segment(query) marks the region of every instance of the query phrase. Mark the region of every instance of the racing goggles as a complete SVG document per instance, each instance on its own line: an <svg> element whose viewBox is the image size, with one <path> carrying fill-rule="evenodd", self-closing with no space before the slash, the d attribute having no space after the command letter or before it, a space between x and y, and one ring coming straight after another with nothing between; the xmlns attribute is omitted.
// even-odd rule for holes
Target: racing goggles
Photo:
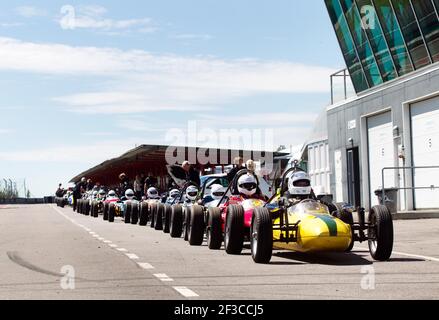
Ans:
<svg viewBox="0 0 439 320"><path fill-rule="evenodd" d="M196 197L198 193L199 192L189 192L186 194L190 197Z"/></svg>
<svg viewBox="0 0 439 320"><path fill-rule="evenodd" d="M245 184L241 184L240 187L249 191L251 191L257 188L257 184L255 183L243 183Z"/></svg>
<svg viewBox="0 0 439 320"><path fill-rule="evenodd" d="M213 196L217 197L221 197L224 196L225 192L215 192L214 191Z"/></svg>

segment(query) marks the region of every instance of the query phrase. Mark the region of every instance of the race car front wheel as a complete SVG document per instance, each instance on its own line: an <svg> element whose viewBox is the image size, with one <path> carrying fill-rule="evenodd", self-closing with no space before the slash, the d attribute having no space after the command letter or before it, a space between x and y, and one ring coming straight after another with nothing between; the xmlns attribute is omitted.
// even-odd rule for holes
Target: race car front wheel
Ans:
<svg viewBox="0 0 439 320"><path fill-rule="evenodd" d="M207 239L207 244L209 249L214 250L219 250L221 247L223 239L222 228L221 210L216 207L212 208L209 208L208 213Z"/></svg>
<svg viewBox="0 0 439 320"><path fill-rule="evenodd" d="M153 204L149 206L150 210L150 214L151 220L150 226L151 228L155 228L156 214L157 208L157 204Z"/></svg>
<svg viewBox="0 0 439 320"><path fill-rule="evenodd" d="M148 217L148 203L144 202L140 204L140 220L139 225L141 226L145 226L147 225Z"/></svg>
<svg viewBox="0 0 439 320"><path fill-rule="evenodd" d="M225 230L224 243L227 254L237 255L241 254L243 248L244 240L244 210L242 206L236 205L230 205L227 209L227 214L226 219Z"/></svg>
<svg viewBox="0 0 439 320"><path fill-rule="evenodd" d="M158 204L156 210L156 215L155 226L155 230L163 230L163 223L164 205L162 204Z"/></svg>
<svg viewBox="0 0 439 320"><path fill-rule="evenodd" d="M254 213L252 219L251 229L250 233L251 249L252 257L254 262L262 264L267 264L271 261L273 246L273 232L272 221L268 209L263 207L259 207L254 209Z"/></svg>
<svg viewBox="0 0 439 320"><path fill-rule="evenodd" d="M104 203L103 214L103 219L104 221L108 221L109 217L109 207L108 203Z"/></svg>
<svg viewBox="0 0 439 320"><path fill-rule="evenodd" d="M111 223L115 221L116 209L114 204L110 204L108 208L108 221Z"/></svg>
<svg viewBox="0 0 439 320"><path fill-rule="evenodd" d="M183 209L183 237L185 241L188 241L189 228L190 220L190 208L187 208L187 207Z"/></svg>
<svg viewBox="0 0 439 320"><path fill-rule="evenodd" d="M385 261L389 259L392 253L394 236L393 231L393 221L392 216L390 212L386 206L380 205L372 208L369 214L369 225L368 232L369 242L368 240L370 254L375 260L380 261Z"/></svg>
<svg viewBox="0 0 439 320"><path fill-rule="evenodd" d="M190 208L190 217L188 237L189 244L192 246L201 246L203 242L204 238L205 225L204 220L204 212L203 207L196 205Z"/></svg>
<svg viewBox="0 0 439 320"><path fill-rule="evenodd" d="M136 225L138 223L139 219L139 205L137 203L133 203L132 205L131 212L131 224Z"/></svg>
<svg viewBox="0 0 439 320"><path fill-rule="evenodd" d="M180 205L176 205L172 207L171 215L170 234L172 238L180 238L182 234L183 219L182 208Z"/></svg>
<svg viewBox="0 0 439 320"><path fill-rule="evenodd" d="M166 233L170 233L170 225L172 209L170 205L165 205L164 209L163 222L163 232Z"/></svg>

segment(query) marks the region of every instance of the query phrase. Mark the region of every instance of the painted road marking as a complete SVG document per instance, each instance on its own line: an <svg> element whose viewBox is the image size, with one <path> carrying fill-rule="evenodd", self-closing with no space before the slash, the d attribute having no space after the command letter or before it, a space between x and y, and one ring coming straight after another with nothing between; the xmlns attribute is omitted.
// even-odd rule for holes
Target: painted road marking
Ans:
<svg viewBox="0 0 439 320"><path fill-rule="evenodd" d="M117 248L117 245L115 244L111 244L113 243L109 244L108 245L113 248Z"/></svg>
<svg viewBox="0 0 439 320"><path fill-rule="evenodd" d="M96 234L92 236L95 238L99 238L100 236Z"/></svg>
<svg viewBox="0 0 439 320"><path fill-rule="evenodd" d="M185 287L173 287L175 290L183 296L189 298L194 297L198 297L200 296L193 291Z"/></svg>
<svg viewBox="0 0 439 320"><path fill-rule="evenodd" d="M104 240L106 241L102 241L107 244L109 244L113 242L109 240Z"/></svg>
<svg viewBox="0 0 439 320"><path fill-rule="evenodd" d="M126 255L129 259L133 260L137 260L140 258L136 255L131 253L127 253Z"/></svg>
<svg viewBox="0 0 439 320"><path fill-rule="evenodd" d="M405 256L409 257L420 258L428 261L439 262L439 258L437 258L426 256L410 254L401 252L398 252L394 251L393 254Z"/></svg>
<svg viewBox="0 0 439 320"><path fill-rule="evenodd" d="M170 277L165 274L154 274L155 277L164 282L170 282L174 281L174 280L170 278Z"/></svg>
<svg viewBox="0 0 439 320"><path fill-rule="evenodd" d="M121 252L128 252L128 250L124 248L117 248L116 250L120 251Z"/></svg>
<svg viewBox="0 0 439 320"><path fill-rule="evenodd" d="M150 270L155 268L151 265L152 264L147 263L138 263L138 265L142 268L146 270Z"/></svg>

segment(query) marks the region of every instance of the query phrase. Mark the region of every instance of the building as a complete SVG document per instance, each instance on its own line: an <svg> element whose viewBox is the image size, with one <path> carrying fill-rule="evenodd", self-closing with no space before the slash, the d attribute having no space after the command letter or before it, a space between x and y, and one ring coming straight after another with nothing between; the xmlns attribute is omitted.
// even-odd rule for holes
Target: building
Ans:
<svg viewBox="0 0 439 320"><path fill-rule="evenodd" d="M439 166L439 0L324 0L337 37L356 96L332 104L327 109L328 139L329 146L328 155L331 168L330 183L331 192L337 201L345 201L368 208L378 203L375 190L393 187L398 188L398 210L405 211L439 208L439 168L418 168ZM398 169L394 167L417 167L414 169Z"/></svg>

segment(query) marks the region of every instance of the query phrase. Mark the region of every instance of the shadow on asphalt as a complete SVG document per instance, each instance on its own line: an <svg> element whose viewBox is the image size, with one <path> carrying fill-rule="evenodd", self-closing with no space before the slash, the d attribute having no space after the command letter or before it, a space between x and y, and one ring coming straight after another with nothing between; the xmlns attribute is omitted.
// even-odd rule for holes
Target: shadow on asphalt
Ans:
<svg viewBox="0 0 439 320"><path fill-rule="evenodd" d="M368 260L357 254L353 253L320 253L308 254L296 252L286 252L282 252L274 253L273 256L285 259L299 261L303 263L313 264L330 265L339 266L362 265L369 265L373 263L372 261ZM271 262L271 264L275 264L275 262Z"/></svg>
<svg viewBox="0 0 439 320"><path fill-rule="evenodd" d="M387 262L423 262L427 261L427 260L415 258L390 258Z"/></svg>

